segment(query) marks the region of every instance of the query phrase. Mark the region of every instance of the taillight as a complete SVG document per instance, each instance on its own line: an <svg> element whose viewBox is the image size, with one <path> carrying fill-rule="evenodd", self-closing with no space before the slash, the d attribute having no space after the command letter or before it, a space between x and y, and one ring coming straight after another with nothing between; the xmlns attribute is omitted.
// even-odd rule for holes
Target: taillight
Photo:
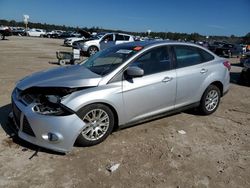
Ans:
<svg viewBox="0 0 250 188"><path fill-rule="evenodd" d="M223 61L223 65L230 71L231 67L231 65L229 61L225 61L224 63Z"/></svg>

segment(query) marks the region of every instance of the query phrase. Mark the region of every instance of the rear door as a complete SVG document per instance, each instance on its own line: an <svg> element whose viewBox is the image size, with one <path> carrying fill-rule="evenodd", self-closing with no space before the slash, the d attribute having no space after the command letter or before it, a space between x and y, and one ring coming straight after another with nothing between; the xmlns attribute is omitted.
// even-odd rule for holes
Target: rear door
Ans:
<svg viewBox="0 0 250 188"><path fill-rule="evenodd" d="M125 41L124 35L119 34L115 34L115 42L116 46L118 44L124 43Z"/></svg>
<svg viewBox="0 0 250 188"><path fill-rule="evenodd" d="M200 49L201 48L185 45L174 45L173 48L175 53L176 67L177 80L176 97L176 102L175 106L176 108L194 103L199 101L201 97L200 89L206 78L209 73L209 64L214 58L213 56L204 50Z"/></svg>
<svg viewBox="0 0 250 188"><path fill-rule="evenodd" d="M129 42L132 42L133 40L133 38L131 36L127 35L120 34L116 34L115 37L115 42L116 46L118 44Z"/></svg>
<svg viewBox="0 0 250 188"><path fill-rule="evenodd" d="M167 46L163 46L152 49L146 52L128 66L138 66L144 70L144 76L142 77L130 79L126 79L122 81L123 92L124 108L126 112L126 117L128 122L138 121L138 120L170 110L174 108L175 97L176 91L176 71L172 69L171 57Z"/></svg>

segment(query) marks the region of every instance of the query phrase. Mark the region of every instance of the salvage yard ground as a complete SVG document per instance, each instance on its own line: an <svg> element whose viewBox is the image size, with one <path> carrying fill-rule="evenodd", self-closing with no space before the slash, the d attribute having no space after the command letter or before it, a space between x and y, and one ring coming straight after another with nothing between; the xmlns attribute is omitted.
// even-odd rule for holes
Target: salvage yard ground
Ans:
<svg viewBox="0 0 250 188"><path fill-rule="evenodd" d="M237 80L242 68L238 65L239 59L229 59L232 64L231 77L232 82L230 92L223 98L217 112L209 116L200 116L192 112L184 112L115 132L104 142L96 146L86 148L74 147L71 153L62 155L43 149L39 150L34 146L11 136L7 121L11 101L10 96L16 82L25 76L38 71L58 66L47 62L56 61L55 54L57 50L69 51L72 49L62 46L63 41L58 39L33 38L25 37L9 37L8 40L0 41L0 133L0 187L8 188L25 187L110 187L174 187L213 187L217 188L224 187L238 187L245 188L250 187L250 88L238 85ZM108 172L107 167L113 164L121 164L114 172Z"/></svg>

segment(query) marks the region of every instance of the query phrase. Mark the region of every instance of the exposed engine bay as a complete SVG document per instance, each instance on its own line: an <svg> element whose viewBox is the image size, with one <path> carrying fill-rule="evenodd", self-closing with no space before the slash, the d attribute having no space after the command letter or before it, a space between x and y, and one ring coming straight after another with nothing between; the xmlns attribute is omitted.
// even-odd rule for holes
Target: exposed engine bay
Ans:
<svg viewBox="0 0 250 188"><path fill-rule="evenodd" d="M19 99L26 105L33 104L31 103L35 104L33 110L38 113L44 115L69 115L73 113L74 112L61 104L61 100L68 95L72 93L81 89L83 88L54 88L36 87L32 87L22 91L18 91L19 95Z"/></svg>

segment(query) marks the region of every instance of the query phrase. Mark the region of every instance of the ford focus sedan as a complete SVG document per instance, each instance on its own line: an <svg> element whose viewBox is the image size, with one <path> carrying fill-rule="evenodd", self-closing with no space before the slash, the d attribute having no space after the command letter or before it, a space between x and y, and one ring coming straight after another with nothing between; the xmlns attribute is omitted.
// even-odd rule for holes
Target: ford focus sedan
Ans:
<svg viewBox="0 0 250 188"><path fill-rule="evenodd" d="M26 77L18 82L12 94L12 102L13 118L20 138L39 146L61 152L69 152L76 141L81 146L90 146L103 142L115 128L128 126L140 122L190 108L198 108L203 114L208 115L216 111L220 102L220 98L229 90L229 75L230 65L228 61L199 46L187 43L160 41L148 41L146 42L135 42L118 45L99 52L79 65L56 68L46 71L36 73Z"/></svg>

